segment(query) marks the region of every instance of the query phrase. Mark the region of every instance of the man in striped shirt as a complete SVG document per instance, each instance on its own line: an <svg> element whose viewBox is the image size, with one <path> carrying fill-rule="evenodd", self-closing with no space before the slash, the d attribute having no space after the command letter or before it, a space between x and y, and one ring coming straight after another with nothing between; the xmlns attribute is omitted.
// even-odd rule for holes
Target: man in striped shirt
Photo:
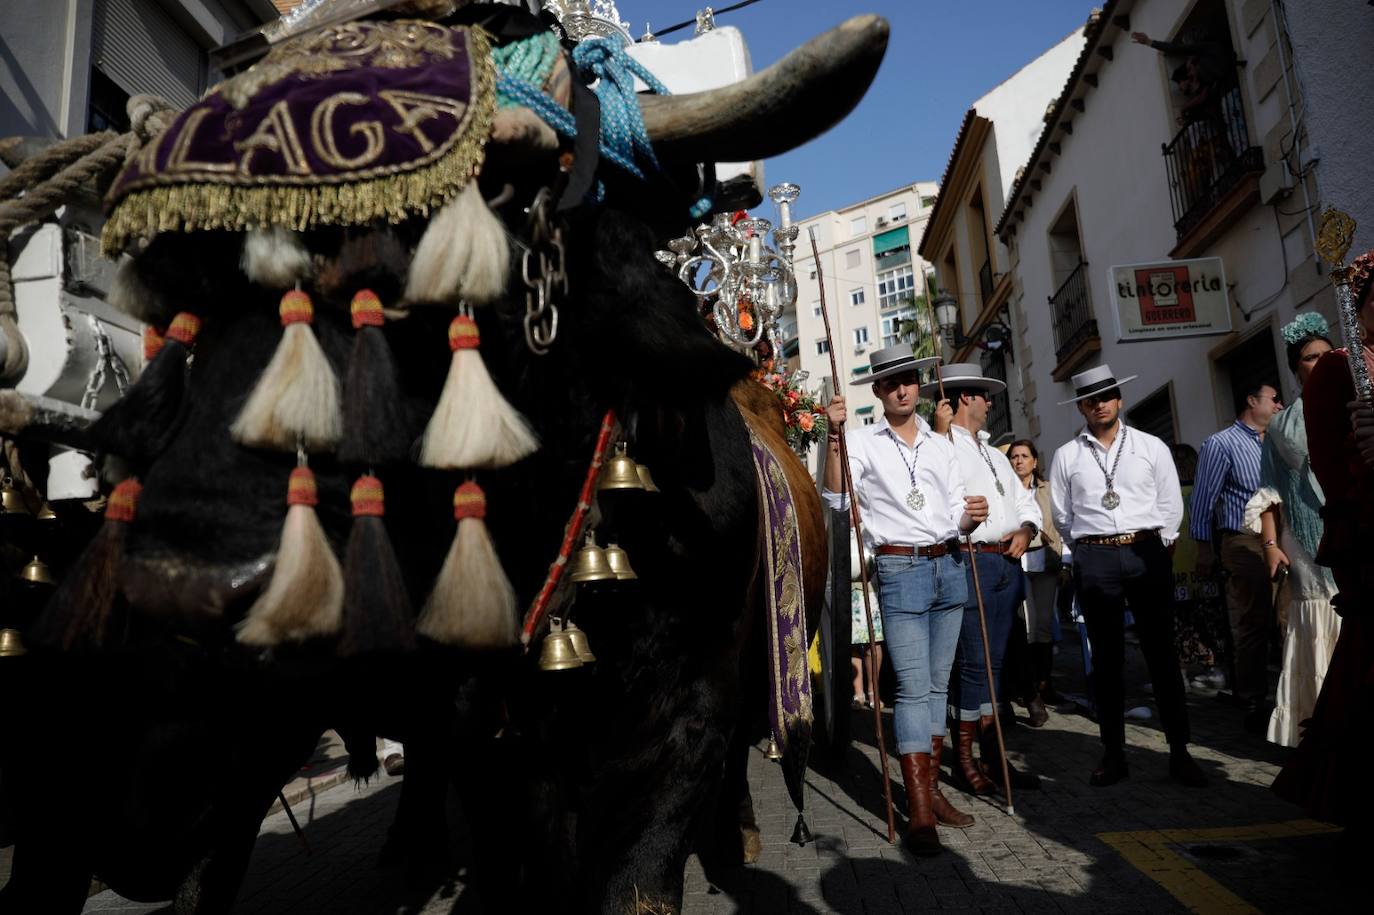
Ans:
<svg viewBox="0 0 1374 915"><path fill-rule="evenodd" d="M1234 695L1246 704L1246 728L1262 727L1268 714L1263 705L1267 690L1266 657L1274 594L1264 557L1260 535L1249 530L1244 523L1245 506L1259 488L1262 438L1269 423L1282 406L1276 387L1271 383L1257 383L1247 392L1237 421L1205 440L1199 456L1190 511L1190 534L1198 543L1197 574L1204 576L1210 574L1218 557L1227 576L1225 586L1230 625L1233 638Z"/></svg>

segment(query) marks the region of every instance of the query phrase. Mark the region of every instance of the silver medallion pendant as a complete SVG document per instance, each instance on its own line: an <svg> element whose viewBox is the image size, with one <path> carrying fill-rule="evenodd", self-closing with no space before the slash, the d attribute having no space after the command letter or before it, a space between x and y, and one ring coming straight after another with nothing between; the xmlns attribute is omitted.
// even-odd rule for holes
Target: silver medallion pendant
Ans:
<svg viewBox="0 0 1374 915"><path fill-rule="evenodd" d="M906 502L911 509L915 511L920 511L925 506L926 502L924 494L918 489L913 487L908 494L906 498Z"/></svg>
<svg viewBox="0 0 1374 915"><path fill-rule="evenodd" d="M1103 496L1101 500L1102 506L1109 510L1114 510L1120 505L1121 500L1118 494L1113 489L1108 489Z"/></svg>
<svg viewBox="0 0 1374 915"><path fill-rule="evenodd" d="M996 483L996 489L1000 497L1001 496L1005 496L1005 490L1003 485L999 479Z"/></svg>

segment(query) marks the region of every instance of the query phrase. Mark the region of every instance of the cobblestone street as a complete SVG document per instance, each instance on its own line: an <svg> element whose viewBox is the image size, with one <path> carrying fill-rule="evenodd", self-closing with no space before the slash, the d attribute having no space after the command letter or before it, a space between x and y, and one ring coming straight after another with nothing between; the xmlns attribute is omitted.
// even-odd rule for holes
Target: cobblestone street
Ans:
<svg viewBox="0 0 1374 915"><path fill-rule="evenodd" d="M781 912L901 913L933 909L1047 912L1288 912L1345 910L1341 836L1275 797L1268 788L1285 752L1241 731L1239 711L1200 692L1190 696L1196 757L1213 783L1205 790L1183 788L1166 778L1167 749L1155 720L1128 724L1130 780L1108 788L1090 788L1086 777L1100 755L1094 722L1065 708L1038 732L1019 720L1007 733L1015 762L1043 776L1043 790L1019 793L1014 818L992 803L945 789L958 806L978 816L971 830L940 829L947 853L923 860L885 842L881 786L867 713L855 713L855 740L844 773L817 762L808 779L808 822L817 841L801 849L788 842L795 819L778 767L756 748L749 770L765 848L757 865L708 877L695 857L688 864L684 913ZM404 902L399 876L374 866L399 794L399 780L383 778L360 790L342 783L294 806L313 852L308 855L280 811L264 822L238 912L372 913L396 911ZM473 892L465 892L461 863L456 882L411 905L423 913L482 912ZM107 890L90 898L86 913L152 913L161 907L126 902ZM467 860L460 828L453 842L457 861ZM1058 658L1061 669L1077 654L1070 642ZM900 774L894 770L894 794L901 805ZM1072 678L1062 675L1060 687L1072 691ZM1149 698L1135 689L1132 706Z"/></svg>

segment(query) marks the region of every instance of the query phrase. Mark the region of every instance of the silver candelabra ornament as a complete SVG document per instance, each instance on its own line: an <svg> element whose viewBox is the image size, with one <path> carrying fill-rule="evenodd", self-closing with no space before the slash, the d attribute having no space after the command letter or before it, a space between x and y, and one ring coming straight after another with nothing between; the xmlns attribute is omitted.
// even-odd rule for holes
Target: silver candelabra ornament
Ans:
<svg viewBox="0 0 1374 915"><path fill-rule="evenodd" d="M782 183L770 189L769 196L777 206L778 221L776 226L768 219L717 214L711 222L697 227L693 233L667 242L668 250L656 252L657 259L676 273L711 313L717 332L725 342L742 350L751 350L763 339L767 339L775 363L782 351L780 317L796 304L797 290L793 259L798 229L793 220L791 207L801 192L796 184Z"/></svg>

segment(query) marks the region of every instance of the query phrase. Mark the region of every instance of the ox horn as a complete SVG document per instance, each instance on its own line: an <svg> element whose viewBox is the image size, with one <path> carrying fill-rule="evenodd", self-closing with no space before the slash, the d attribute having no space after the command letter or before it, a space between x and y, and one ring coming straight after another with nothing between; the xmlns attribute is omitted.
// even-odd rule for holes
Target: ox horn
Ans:
<svg viewBox="0 0 1374 915"><path fill-rule="evenodd" d="M667 158L692 161L744 161L767 158L789 151L820 135L841 120L858 104L873 80L886 51L890 28L885 18L871 14L852 18L801 46L773 65L738 83L705 92L671 96L640 95L639 99L646 130L658 153Z"/></svg>

